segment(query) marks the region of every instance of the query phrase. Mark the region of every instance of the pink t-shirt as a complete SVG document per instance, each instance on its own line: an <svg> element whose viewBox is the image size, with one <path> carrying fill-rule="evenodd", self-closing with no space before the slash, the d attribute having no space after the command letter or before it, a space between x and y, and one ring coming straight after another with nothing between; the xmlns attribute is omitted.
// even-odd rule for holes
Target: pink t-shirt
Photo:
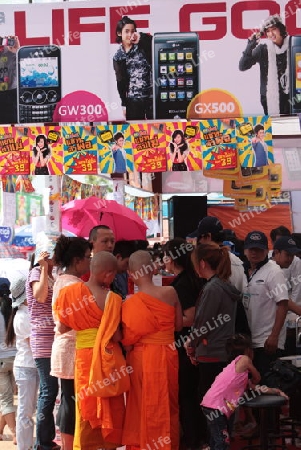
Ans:
<svg viewBox="0 0 301 450"><path fill-rule="evenodd" d="M40 267L34 267L29 273L26 283L26 297L27 301L31 327L30 344L32 352L34 358L51 358L52 345L54 338L54 323L52 315L52 305L51 305L53 289L53 280L48 277L48 295L45 303L40 303L34 298L33 294L32 283L40 280L41 275L41 271Z"/></svg>
<svg viewBox="0 0 301 450"><path fill-rule="evenodd" d="M238 405L238 401L243 395L247 387L248 381L248 370L241 373L236 373L236 364L243 355L239 355L229 364L222 371L215 379L215 380L203 398L201 405L205 407L219 410L229 418Z"/></svg>

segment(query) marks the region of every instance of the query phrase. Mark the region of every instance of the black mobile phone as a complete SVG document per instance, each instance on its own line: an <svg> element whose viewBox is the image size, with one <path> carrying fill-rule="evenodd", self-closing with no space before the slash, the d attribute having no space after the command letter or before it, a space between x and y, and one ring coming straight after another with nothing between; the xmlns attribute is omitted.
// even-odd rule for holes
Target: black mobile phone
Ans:
<svg viewBox="0 0 301 450"><path fill-rule="evenodd" d="M15 39L10 37L0 37L0 45L13 47L15 44Z"/></svg>
<svg viewBox="0 0 301 450"><path fill-rule="evenodd" d="M13 38L7 38L7 46L14 47L15 43L15 39Z"/></svg>
<svg viewBox="0 0 301 450"><path fill-rule="evenodd" d="M61 100L61 52L59 47L55 45L47 46L25 46L20 48L17 53L18 69L18 123L51 122L56 104Z"/></svg>
<svg viewBox="0 0 301 450"><path fill-rule="evenodd" d="M291 114L297 113L301 113L301 36L290 36L289 41L289 49L290 71L290 110Z"/></svg>
<svg viewBox="0 0 301 450"><path fill-rule="evenodd" d="M186 33L177 32L173 33L155 33L153 41L153 92L154 114L154 119L169 119L186 118L187 107L193 98L200 91L199 74L200 70L199 63L199 38L197 33L189 32Z"/></svg>

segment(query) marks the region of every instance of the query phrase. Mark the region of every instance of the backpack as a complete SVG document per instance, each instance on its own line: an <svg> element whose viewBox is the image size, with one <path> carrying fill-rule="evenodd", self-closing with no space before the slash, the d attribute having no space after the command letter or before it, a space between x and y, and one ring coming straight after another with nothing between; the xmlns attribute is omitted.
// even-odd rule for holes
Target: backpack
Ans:
<svg viewBox="0 0 301 450"><path fill-rule="evenodd" d="M301 371L295 366L289 362L281 359L278 359L272 363L271 363L269 371L264 375L263 380L265 384L269 387L276 388L280 389L288 395L292 395L295 391L297 387L301 382Z"/></svg>

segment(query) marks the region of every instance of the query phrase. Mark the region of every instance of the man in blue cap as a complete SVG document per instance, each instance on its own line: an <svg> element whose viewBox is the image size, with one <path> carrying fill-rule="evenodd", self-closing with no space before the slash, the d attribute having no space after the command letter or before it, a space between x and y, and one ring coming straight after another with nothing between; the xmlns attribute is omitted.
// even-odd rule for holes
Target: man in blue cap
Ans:
<svg viewBox="0 0 301 450"><path fill-rule="evenodd" d="M296 320L298 316L301 316L301 300L300 296L301 290L301 260L296 256L300 251L290 233L288 229L286 235L278 235L274 242L273 260L279 265L283 272L288 290L289 299L288 304L288 309L289 311L286 318L286 335L285 350L287 355L293 355L297 354L296 343ZM282 289L281 284L277 288ZM284 231L285 233L285 227L283 227Z"/></svg>
<svg viewBox="0 0 301 450"><path fill-rule="evenodd" d="M288 308L288 292L284 276L282 270L275 262L268 259L268 240L265 234L260 231L252 231L246 237L244 245L245 253L248 261L245 268L245 272L247 277L247 283L244 289L243 303L246 311L252 335L252 344L254 352L254 356L253 363L262 376L268 371L270 363L275 360L283 354L286 332L284 324ZM278 289L280 285L283 289Z"/></svg>

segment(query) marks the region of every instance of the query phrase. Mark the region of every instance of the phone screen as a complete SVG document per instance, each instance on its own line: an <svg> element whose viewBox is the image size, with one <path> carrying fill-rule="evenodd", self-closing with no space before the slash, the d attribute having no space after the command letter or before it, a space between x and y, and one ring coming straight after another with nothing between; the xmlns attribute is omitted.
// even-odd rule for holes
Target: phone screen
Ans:
<svg viewBox="0 0 301 450"><path fill-rule="evenodd" d="M41 47L37 46L25 46L20 48L17 53L18 63L18 123L47 122L51 122L56 105L61 100L61 63L60 48L54 45Z"/></svg>
<svg viewBox="0 0 301 450"><path fill-rule="evenodd" d="M154 35L154 103L155 119L178 118L186 118L187 107L193 98L199 91L198 38L197 33L159 33Z"/></svg>
<svg viewBox="0 0 301 450"><path fill-rule="evenodd" d="M298 90L300 94L301 90L301 53L296 53L295 56L295 88L297 92Z"/></svg>
<svg viewBox="0 0 301 450"><path fill-rule="evenodd" d="M289 41L289 48L290 52L289 56L290 66L290 111L292 114L301 112L301 36L290 36Z"/></svg>
<svg viewBox="0 0 301 450"><path fill-rule="evenodd" d="M38 58L20 58L20 86L23 87L59 87L59 80L58 57L40 57Z"/></svg>

